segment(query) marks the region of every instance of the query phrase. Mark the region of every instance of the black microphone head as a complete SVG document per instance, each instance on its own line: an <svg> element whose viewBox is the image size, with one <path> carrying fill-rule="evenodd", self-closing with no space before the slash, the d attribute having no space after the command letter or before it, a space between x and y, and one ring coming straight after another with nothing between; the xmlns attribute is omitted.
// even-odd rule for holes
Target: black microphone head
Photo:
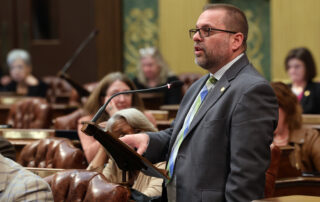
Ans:
<svg viewBox="0 0 320 202"><path fill-rule="evenodd" d="M184 83L182 81L178 80L170 82L170 83L168 87L169 89L181 87Z"/></svg>

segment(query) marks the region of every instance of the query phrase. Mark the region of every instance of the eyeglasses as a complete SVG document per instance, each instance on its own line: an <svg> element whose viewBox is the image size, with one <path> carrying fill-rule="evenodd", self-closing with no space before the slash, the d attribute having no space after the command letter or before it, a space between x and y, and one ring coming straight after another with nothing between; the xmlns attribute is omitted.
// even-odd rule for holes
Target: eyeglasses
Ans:
<svg viewBox="0 0 320 202"><path fill-rule="evenodd" d="M234 34L238 33L234 31L232 31L219 29L208 27L203 27L201 28L190 29L189 31L189 35L191 39L192 39L194 35L195 35L198 31L201 38L208 37L210 36L212 31L218 31Z"/></svg>

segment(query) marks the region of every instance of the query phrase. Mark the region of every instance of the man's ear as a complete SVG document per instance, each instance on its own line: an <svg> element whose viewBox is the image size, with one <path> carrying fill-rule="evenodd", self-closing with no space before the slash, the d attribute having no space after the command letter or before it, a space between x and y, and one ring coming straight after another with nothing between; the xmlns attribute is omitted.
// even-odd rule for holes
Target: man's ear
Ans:
<svg viewBox="0 0 320 202"><path fill-rule="evenodd" d="M236 33L232 35L232 39L231 43L232 41L231 47L233 51L235 51L239 49L239 47L240 49L244 40L244 36L243 33L239 32Z"/></svg>

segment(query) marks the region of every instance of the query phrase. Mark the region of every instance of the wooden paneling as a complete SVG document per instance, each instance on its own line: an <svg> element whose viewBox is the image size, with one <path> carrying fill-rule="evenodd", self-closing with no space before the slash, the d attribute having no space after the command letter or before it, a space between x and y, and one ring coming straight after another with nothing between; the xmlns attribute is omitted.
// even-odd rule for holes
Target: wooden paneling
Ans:
<svg viewBox="0 0 320 202"><path fill-rule="evenodd" d="M287 54L290 49L302 46L309 48L312 52L318 66L318 72L320 69L320 37L319 39L320 31L320 11L319 13L320 4L320 0L271 0L271 42L272 40L271 48L272 80L289 80L284 69L284 61ZM320 74L318 73L317 80L320 78Z"/></svg>
<svg viewBox="0 0 320 202"><path fill-rule="evenodd" d="M193 46L194 42L189 37L188 29L194 28L197 20L202 11L203 6L209 1L205 0L200 0L196 1L192 0L159 0L159 25L160 29L159 31L160 49L164 57L173 71L178 74L186 72L190 72L205 73L205 71L203 70L194 63L194 55Z"/></svg>

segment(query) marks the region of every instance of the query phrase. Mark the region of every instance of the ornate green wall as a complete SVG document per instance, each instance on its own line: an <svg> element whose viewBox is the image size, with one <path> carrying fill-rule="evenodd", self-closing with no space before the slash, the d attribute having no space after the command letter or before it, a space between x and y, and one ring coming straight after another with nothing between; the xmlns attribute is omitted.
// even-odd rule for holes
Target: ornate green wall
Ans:
<svg viewBox="0 0 320 202"><path fill-rule="evenodd" d="M236 6L244 11L247 17L249 25L249 31L247 45L248 43L247 54L250 60L254 65L257 69L266 79L271 80L271 70L270 65L271 61L270 50L270 0L256 0L252 1L244 0L212 0L211 3L228 3L232 4Z"/></svg>
<svg viewBox="0 0 320 202"><path fill-rule="evenodd" d="M128 75L132 77L136 72L136 66L139 56L138 50L141 48L153 46L158 46L158 31L159 27L158 22L158 0L123 0L123 28L124 38L123 42L124 54L124 70Z"/></svg>

